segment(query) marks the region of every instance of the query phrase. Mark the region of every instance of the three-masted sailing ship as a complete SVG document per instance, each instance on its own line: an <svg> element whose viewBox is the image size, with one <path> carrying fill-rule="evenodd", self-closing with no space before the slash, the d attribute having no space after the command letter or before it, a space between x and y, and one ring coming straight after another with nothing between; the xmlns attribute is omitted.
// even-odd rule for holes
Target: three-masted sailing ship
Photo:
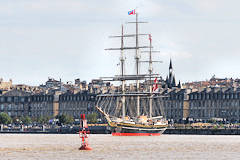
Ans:
<svg viewBox="0 0 240 160"><path fill-rule="evenodd" d="M113 136L156 136L160 135L165 131L167 126L167 122L164 118L164 112L159 102L161 98L157 92L153 92L156 88L156 83L157 79L156 77L153 83L153 78L158 76L158 74L153 74L153 62L158 62L152 60L152 42L152 38L150 34L138 34L138 28L140 23L147 23L145 22L138 22L138 14L136 13L136 22L127 22L130 23L134 23L136 27L136 34L124 34L123 25L121 35L117 36L110 36L121 38L121 48L110 48L105 50L120 50L121 54L120 59L121 74L113 77L102 77L102 80L109 81L120 81L121 85L118 90L96 96L98 98L96 107L99 112L103 114L107 121ZM125 73L125 50L135 50L135 61L136 73L130 75ZM146 51L149 55L149 61L140 61L140 49L146 48L150 51ZM124 46L124 39L129 37L134 37L136 42L134 47L128 47ZM149 46L139 46L139 36L149 36ZM147 74L140 74L140 71L139 67L141 62L148 62L149 66ZM131 83L126 83L129 81L135 81L131 88ZM139 86L141 81L143 85Z"/></svg>

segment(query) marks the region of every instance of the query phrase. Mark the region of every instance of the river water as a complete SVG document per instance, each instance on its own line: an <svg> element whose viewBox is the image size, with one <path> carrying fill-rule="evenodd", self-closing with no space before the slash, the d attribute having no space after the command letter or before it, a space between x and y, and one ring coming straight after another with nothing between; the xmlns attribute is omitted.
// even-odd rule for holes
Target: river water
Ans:
<svg viewBox="0 0 240 160"><path fill-rule="evenodd" d="M112 160L121 159L134 159L138 160L159 159L227 159L240 159L240 136L235 136L189 135L168 135L144 137L114 137L110 135L89 135L89 143L93 150L89 151L79 151L80 143L80 137L76 134L56 135L52 134L48 135L38 134L0 134L0 160L82 160L91 159L103 160L107 159Z"/></svg>

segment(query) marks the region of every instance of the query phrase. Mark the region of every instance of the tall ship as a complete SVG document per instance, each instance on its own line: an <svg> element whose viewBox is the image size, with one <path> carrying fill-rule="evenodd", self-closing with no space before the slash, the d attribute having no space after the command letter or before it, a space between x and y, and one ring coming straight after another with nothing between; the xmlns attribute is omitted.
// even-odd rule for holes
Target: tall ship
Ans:
<svg viewBox="0 0 240 160"><path fill-rule="evenodd" d="M121 67L120 75L116 75L112 77L100 77L104 81L118 81L122 84L115 90L111 90L108 92L97 96L97 100L96 109L104 116L107 121L109 130L110 130L113 136L158 136L162 134L166 129L168 124L164 116L164 112L159 102L162 98L157 90L157 83L159 74L153 74L153 62L161 62L152 60L152 53L158 51L152 51L152 36L149 34L142 34L138 33L139 28L139 24L147 22L138 21L138 13L133 12L135 17L136 15L136 20L128 23L133 23L136 29L135 34L125 34L123 25L122 24L121 35L115 36L109 36L112 38L121 38L121 46L118 48L109 48L104 50L120 50L120 69ZM135 67L136 71L132 74L126 74L127 67L125 61L129 59L125 57L129 50L135 51ZM146 74L140 74L140 64L147 62L148 70ZM145 36L149 41L149 45L145 46L139 45L139 38L140 36L144 38ZM129 46L125 46L125 42L127 38L132 38L135 42L133 47ZM142 61L140 57L141 53L144 54L143 52L147 53L147 60ZM146 48L148 50L141 51Z"/></svg>

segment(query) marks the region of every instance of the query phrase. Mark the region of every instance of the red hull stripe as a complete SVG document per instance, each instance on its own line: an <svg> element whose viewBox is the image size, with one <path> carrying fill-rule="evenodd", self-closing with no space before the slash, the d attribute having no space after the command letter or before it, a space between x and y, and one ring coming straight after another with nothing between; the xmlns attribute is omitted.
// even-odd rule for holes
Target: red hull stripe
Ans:
<svg viewBox="0 0 240 160"><path fill-rule="evenodd" d="M162 134L160 133L112 133L112 136L159 136Z"/></svg>

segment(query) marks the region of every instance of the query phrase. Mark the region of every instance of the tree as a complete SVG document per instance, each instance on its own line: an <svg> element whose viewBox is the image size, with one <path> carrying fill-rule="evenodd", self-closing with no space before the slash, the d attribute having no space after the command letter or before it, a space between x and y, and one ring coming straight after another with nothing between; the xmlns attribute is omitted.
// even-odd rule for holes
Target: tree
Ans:
<svg viewBox="0 0 240 160"><path fill-rule="evenodd" d="M12 123L16 124L14 125L19 125L20 123L20 119L18 117L14 117L13 119L12 117Z"/></svg>
<svg viewBox="0 0 240 160"><path fill-rule="evenodd" d="M42 116L38 117L36 121L38 122L36 123L42 124L46 123L45 122L44 118L45 117Z"/></svg>
<svg viewBox="0 0 240 160"><path fill-rule="evenodd" d="M4 125L9 124L13 121L12 120L11 117L6 113L5 112L1 112L0 115L0 124L6 124Z"/></svg>
<svg viewBox="0 0 240 160"><path fill-rule="evenodd" d="M30 117L28 116L24 116L26 117L22 117L20 118L23 123L23 124L28 125L32 123L32 121Z"/></svg>
<svg viewBox="0 0 240 160"><path fill-rule="evenodd" d="M74 118L72 116L68 116L68 115L63 114L61 115L56 116L57 119L59 119L59 123L64 124L72 124L74 122Z"/></svg>
<svg viewBox="0 0 240 160"><path fill-rule="evenodd" d="M74 117L70 116L67 115L67 119L66 124L72 124L74 121Z"/></svg>
<svg viewBox="0 0 240 160"><path fill-rule="evenodd" d="M87 115L87 119L89 123L97 123L97 120L98 114L94 112L95 113L89 114Z"/></svg>
<svg viewBox="0 0 240 160"><path fill-rule="evenodd" d="M50 122L48 121L52 118L50 116L46 116L45 118L44 116L44 123L47 124Z"/></svg>

